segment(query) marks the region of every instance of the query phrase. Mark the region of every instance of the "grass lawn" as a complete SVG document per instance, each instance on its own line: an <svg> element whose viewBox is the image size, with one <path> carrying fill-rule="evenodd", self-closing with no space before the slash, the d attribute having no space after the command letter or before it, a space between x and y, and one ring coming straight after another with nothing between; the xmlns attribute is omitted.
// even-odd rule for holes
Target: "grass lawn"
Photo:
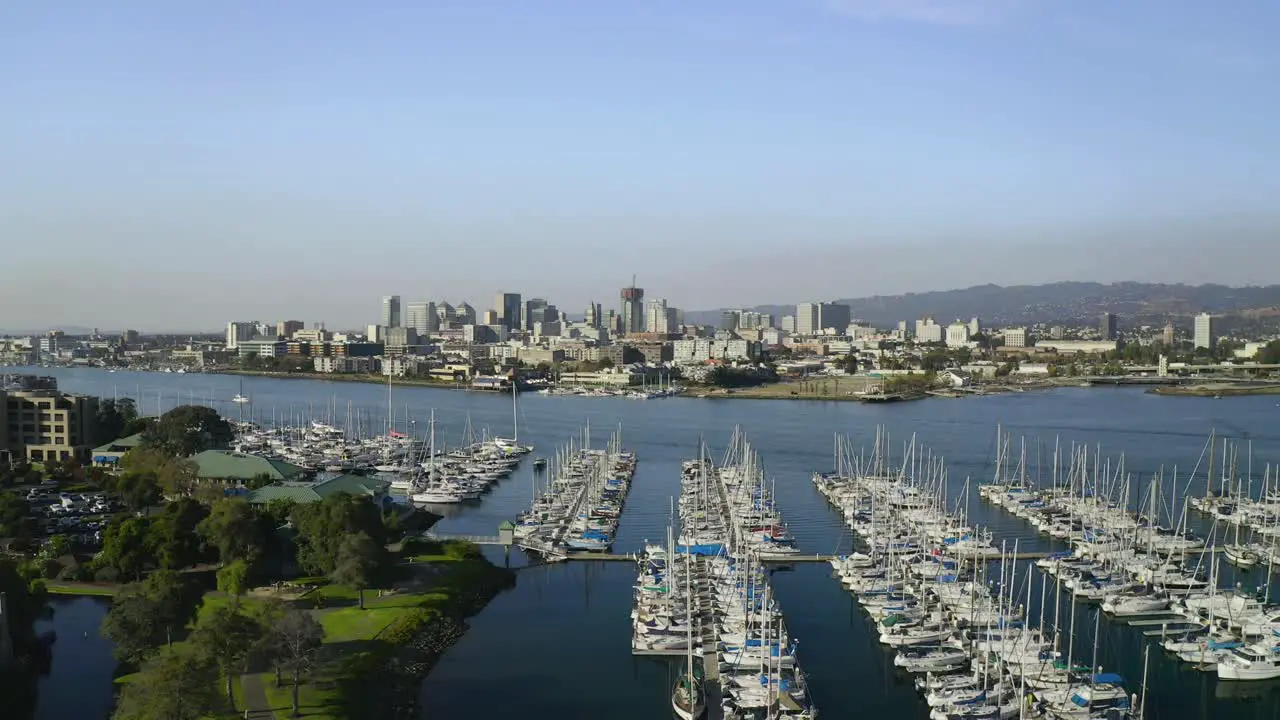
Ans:
<svg viewBox="0 0 1280 720"><path fill-rule="evenodd" d="M299 708L301 716L313 720L342 720L335 690L330 687L320 688L311 684L304 684L299 687ZM273 673L265 673L260 676L270 706L276 720L287 720L291 717L292 705L292 689L287 678L280 688L275 687Z"/></svg>
<svg viewBox="0 0 1280 720"><path fill-rule="evenodd" d="M48 592L54 595L69 595L111 597L115 595L118 590L117 586L107 586L82 583L65 583L53 581L44 583Z"/></svg>

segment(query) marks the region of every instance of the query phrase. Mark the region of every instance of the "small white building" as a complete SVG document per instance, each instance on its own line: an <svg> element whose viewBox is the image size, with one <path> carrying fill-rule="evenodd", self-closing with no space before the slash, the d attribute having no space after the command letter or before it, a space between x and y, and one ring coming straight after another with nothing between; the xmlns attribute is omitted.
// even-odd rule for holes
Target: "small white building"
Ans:
<svg viewBox="0 0 1280 720"><path fill-rule="evenodd" d="M949 347L960 347L968 344L970 339L970 328L968 324L957 322L947 326L945 340L945 344Z"/></svg>
<svg viewBox="0 0 1280 720"><path fill-rule="evenodd" d="M938 374L939 379L947 382L953 387L963 387L968 386L971 382L971 376L963 371L952 368L949 368L942 371Z"/></svg>

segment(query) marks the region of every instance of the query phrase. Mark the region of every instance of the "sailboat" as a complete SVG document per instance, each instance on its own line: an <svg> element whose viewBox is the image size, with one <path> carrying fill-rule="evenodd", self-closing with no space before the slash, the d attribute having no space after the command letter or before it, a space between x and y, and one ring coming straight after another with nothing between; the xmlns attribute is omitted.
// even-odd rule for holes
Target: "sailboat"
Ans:
<svg viewBox="0 0 1280 720"><path fill-rule="evenodd" d="M247 404L251 401L248 396L244 395L243 390L243 382L241 379L240 384L240 391L234 396L231 401L237 404Z"/></svg>
<svg viewBox="0 0 1280 720"><path fill-rule="evenodd" d="M513 434L511 439L494 437L490 440L494 445L508 453L522 455L532 452L533 448L529 446L523 446L518 443L518 391L516 378L514 371L510 377L513 405Z"/></svg>
<svg viewBox="0 0 1280 720"><path fill-rule="evenodd" d="M672 695L672 705L675 715L683 720L695 720L703 716L706 710L704 690L695 673L693 656L694 652L692 604L693 587L690 576L690 568L693 562L693 555L685 553L684 558L686 585L685 599L686 603L686 612L685 619L687 631L686 667L676 682Z"/></svg>

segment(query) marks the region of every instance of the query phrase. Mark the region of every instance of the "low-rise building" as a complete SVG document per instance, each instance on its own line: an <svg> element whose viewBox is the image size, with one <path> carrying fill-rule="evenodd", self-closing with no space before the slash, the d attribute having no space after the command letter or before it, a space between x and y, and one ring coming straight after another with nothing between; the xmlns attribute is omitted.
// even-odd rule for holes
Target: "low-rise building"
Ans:
<svg viewBox="0 0 1280 720"><path fill-rule="evenodd" d="M92 450L91 459L93 465L101 467L112 467L117 466L124 454L140 445L142 441L142 434L139 433L114 440Z"/></svg>
<svg viewBox="0 0 1280 720"><path fill-rule="evenodd" d="M564 361L566 356L564 350L535 347L530 347L526 346L517 348L516 357L519 361L529 365L549 364L553 365Z"/></svg>
<svg viewBox="0 0 1280 720"><path fill-rule="evenodd" d="M242 340L237 343L237 349L240 356L251 356L275 358L282 357L287 354L288 345L286 341L272 338L256 338L247 340Z"/></svg>
<svg viewBox="0 0 1280 720"><path fill-rule="evenodd" d="M301 504L316 503L336 494L346 494L358 497L366 497L379 504L391 501L387 494L389 486L388 481L375 477L350 474L345 474L314 482L279 482L250 491L246 497L249 503L256 505L265 505L274 500L286 500Z"/></svg>
<svg viewBox="0 0 1280 720"><path fill-rule="evenodd" d="M196 464L196 475L199 480L216 481L225 484L241 484L251 479L265 477L273 481L298 481L308 473L304 468L281 460L265 458L261 456L221 450L206 450L191 457L191 461Z"/></svg>
<svg viewBox="0 0 1280 720"><path fill-rule="evenodd" d="M704 363L710 360L750 360L756 358L760 351L760 343L742 339L683 339L672 342L671 361L678 364L695 364Z"/></svg>
<svg viewBox="0 0 1280 720"><path fill-rule="evenodd" d="M1017 328L1008 328L1003 331L1003 336L1004 340L1003 345L1007 347L1019 347L1017 348L1027 347L1028 341L1027 330L1022 326Z"/></svg>
<svg viewBox="0 0 1280 720"><path fill-rule="evenodd" d="M378 358L370 357L323 356L312 357L315 371L322 373L370 373L378 371L381 367L381 363Z"/></svg>
<svg viewBox="0 0 1280 720"><path fill-rule="evenodd" d="M0 455L32 462L50 462L75 459L83 463L89 462L92 445L99 441L96 423L99 401L97 397L59 392L55 378L31 376L10 376L0 388Z"/></svg>
<svg viewBox="0 0 1280 720"><path fill-rule="evenodd" d="M1052 349L1059 354L1098 354L1113 351L1118 348L1118 342L1114 340L1046 340L1036 342L1034 347L1038 350Z"/></svg>

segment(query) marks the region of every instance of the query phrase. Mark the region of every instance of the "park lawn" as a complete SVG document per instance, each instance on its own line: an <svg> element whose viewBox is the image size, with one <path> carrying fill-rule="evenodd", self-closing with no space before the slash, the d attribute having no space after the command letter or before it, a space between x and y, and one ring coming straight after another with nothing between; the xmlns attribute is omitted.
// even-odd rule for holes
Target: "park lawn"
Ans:
<svg viewBox="0 0 1280 720"><path fill-rule="evenodd" d="M46 581L45 586L48 593L56 595L104 597L113 597L118 590L118 586L95 585L83 583L67 583Z"/></svg>
<svg viewBox="0 0 1280 720"><path fill-rule="evenodd" d="M357 607L350 607L333 610L322 615L319 619L325 632L324 643L333 643L367 641L375 639L389 624L407 613L414 606L400 606L385 608L368 608L362 611Z"/></svg>
<svg viewBox="0 0 1280 720"><path fill-rule="evenodd" d="M322 688L312 684L302 684L299 688L299 708L301 717L313 720L343 720L336 691L328 686ZM289 720L292 712L292 689L287 680L278 688L274 686L274 673L263 673L260 678L274 716L278 720Z"/></svg>

